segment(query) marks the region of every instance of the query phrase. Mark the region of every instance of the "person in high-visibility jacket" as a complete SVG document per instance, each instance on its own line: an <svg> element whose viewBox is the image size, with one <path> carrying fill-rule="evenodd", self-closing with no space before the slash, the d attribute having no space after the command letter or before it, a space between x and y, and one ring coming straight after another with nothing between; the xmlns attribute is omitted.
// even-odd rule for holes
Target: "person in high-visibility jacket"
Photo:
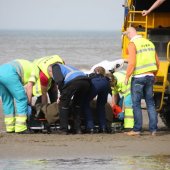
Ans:
<svg viewBox="0 0 170 170"><path fill-rule="evenodd" d="M0 66L0 94L2 101L3 112L5 116L5 118L6 132L10 133L14 132L19 133L23 133L27 131L27 127L26 123L27 117L28 108L28 104L31 104L32 93L32 89L33 85L36 81L38 78L38 68L36 67L30 62L26 60L21 59L17 59L7 63L6 63ZM26 93L23 85L27 85L26 88Z"/></svg>
<svg viewBox="0 0 170 170"><path fill-rule="evenodd" d="M155 47L153 43L147 39L142 37L141 35L138 35L136 29L133 27L128 27L126 32L125 33L128 38L129 38L130 42L128 46L128 64L125 81L126 86L129 82L131 76L132 76L131 85L132 102L133 104L134 118L135 122L134 125L133 130L127 133L127 134L132 136L140 134L142 129L142 118L141 99L144 98L146 103L148 113L149 121L149 129L151 133L151 135L155 135L157 130L157 126L158 120L153 95L153 87L155 78L154 77L156 74L159 68L159 59L155 50Z"/></svg>
<svg viewBox="0 0 170 170"><path fill-rule="evenodd" d="M126 84L125 86L124 81L126 76L126 72L122 70L123 71L114 72L113 74L114 78L114 82L115 82L113 86L112 87L112 108L113 108L118 104L118 100L119 94L123 97L123 101L122 108L123 111L118 114L118 118L121 120L124 120L124 128L127 129L132 129L134 124L134 119L133 114L132 103L131 96L130 85L131 87L130 80L127 86Z"/></svg>
<svg viewBox="0 0 170 170"><path fill-rule="evenodd" d="M38 97L36 103L38 103L47 104L48 102L47 91L48 93L51 104L52 103L57 101L57 97L58 93L57 92L57 88L54 81L50 76L48 72L48 67L53 64L58 63L64 64L64 61L60 56L56 55L50 55L52 56L47 56L40 58L34 60L33 62L39 69L39 78L36 84L34 85L33 90L33 95Z"/></svg>

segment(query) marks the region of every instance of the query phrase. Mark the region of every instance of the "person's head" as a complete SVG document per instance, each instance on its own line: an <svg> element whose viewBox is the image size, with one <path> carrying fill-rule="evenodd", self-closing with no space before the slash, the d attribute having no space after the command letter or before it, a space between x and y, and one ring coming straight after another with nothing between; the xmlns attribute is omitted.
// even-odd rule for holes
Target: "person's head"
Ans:
<svg viewBox="0 0 170 170"><path fill-rule="evenodd" d="M127 36L130 41L135 35L136 37L137 33L137 32L135 28L133 27L128 27L127 29L123 34Z"/></svg>
<svg viewBox="0 0 170 170"><path fill-rule="evenodd" d="M115 76L111 73L107 73L105 76L109 79L110 83L111 88L112 87L115 87L117 83L117 80Z"/></svg>
<svg viewBox="0 0 170 170"><path fill-rule="evenodd" d="M49 65L48 68L48 73L50 77L53 77L52 70L52 65Z"/></svg>
<svg viewBox="0 0 170 170"><path fill-rule="evenodd" d="M57 62L48 66L48 73L51 78L53 77L53 72L54 68L56 65L57 64L61 64L65 65L65 63ZM64 62L64 61L63 60L63 62Z"/></svg>
<svg viewBox="0 0 170 170"><path fill-rule="evenodd" d="M106 72L104 68L100 66L99 66L94 69L94 73L103 75L104 76Z"/></svg>

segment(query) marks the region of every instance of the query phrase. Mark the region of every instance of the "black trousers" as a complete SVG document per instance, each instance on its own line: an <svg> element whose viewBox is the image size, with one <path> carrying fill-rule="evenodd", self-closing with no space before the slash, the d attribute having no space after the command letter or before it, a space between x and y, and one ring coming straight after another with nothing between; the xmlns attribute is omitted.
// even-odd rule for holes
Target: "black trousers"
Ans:
<svg viewBox="0 0 170 170"><path fill-rule="evenodd" d="M60 102L60 106L65 108L69 108L69 106L72 99L72 101L74 106L80 107L83 101L84 97L88 92L90 88L90 83L88 79L77 79L75 80L74 80L68 85L64 88L63 89L61 93Z"/></svg>
<svg viewBox="0 0 170 170"><path fill-rule="evenodd" d="M81 129L80 126L81 122L80 120L81 110L81 106L85 96L89 91L90 87L90 83L89 80L85 79L76 79L78 80L74 80L71 82L62 90L60 98L60 105L59 103L60 109L60 129L63 131L67 131L68 129L68 120L70 103L72 102L73 110L74 124L74 128L77 132Z"/></svg>

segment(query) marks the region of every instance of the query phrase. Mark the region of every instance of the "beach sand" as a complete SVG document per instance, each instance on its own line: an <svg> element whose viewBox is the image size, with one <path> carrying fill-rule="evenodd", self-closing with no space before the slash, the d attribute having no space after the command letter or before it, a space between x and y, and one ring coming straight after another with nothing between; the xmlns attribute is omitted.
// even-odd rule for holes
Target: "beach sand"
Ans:
<svg viewBox="0 0 170 170"><path fill-rule="evenodd" d="M148 118L145 110L143 114L144 120L144 130L140 136L130 137L123 133L105 134L93 134L71 135L45 134L9 134L5 133L3 117L1 109L0 114L0 160L11 160L15 159L19 160L28 159L42 159L81 158L90 157L94 158L99 157L103 157L108 158L114 156L137 156L160 155L170 155L170 133L159 118L159 125L158 123L159 130L156 136L151 136L148 130Z"/></svg>

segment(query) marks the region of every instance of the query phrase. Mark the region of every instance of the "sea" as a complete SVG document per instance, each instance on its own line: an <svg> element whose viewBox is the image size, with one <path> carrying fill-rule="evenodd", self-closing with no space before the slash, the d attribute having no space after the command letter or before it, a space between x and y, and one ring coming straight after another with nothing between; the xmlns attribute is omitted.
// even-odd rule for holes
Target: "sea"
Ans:
<svg viewBox="0 0 170 170"><path fill-rule="evenodd" d="M80 69L90 69L93 65L105 60L113 61L113 60L121 58L121 32L119 31L108 32L86 31L0 31L0 64L7 62L14 59L24 59L33 60L44 56L48 56L56 54L64 59L65 63L76 67Z"/></svg>

